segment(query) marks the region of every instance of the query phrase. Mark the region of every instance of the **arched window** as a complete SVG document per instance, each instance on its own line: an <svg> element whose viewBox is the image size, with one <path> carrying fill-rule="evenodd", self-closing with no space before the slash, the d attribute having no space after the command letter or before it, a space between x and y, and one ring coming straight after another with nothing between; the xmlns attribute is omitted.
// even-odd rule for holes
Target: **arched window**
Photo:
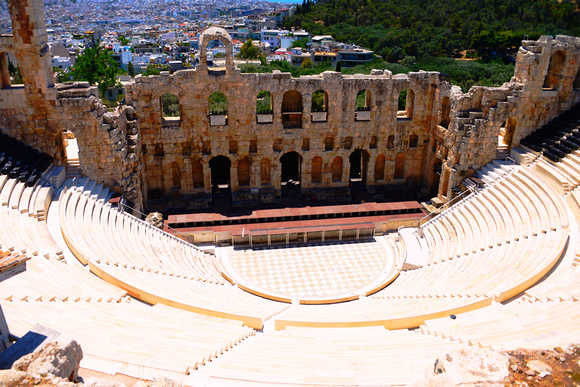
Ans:
<svg viewBox="0 0 580 387"><path fill-rule="evenodd" d="M565 54L561 51L556 51L551 57L549 65L548 70L544 83L543 88L548 89L558 89L560 79L562 75L562 71L564 67L565 58Z"/></svg>
<svg viewBox="0 0 580 387"><path fill-rule="evenodd" d="M312 101L311 105L312 119L313 122L323 122L327 121L328 103L328 94L323 90L316 90L312 95Z"/></svg>
<svg viewBox="0 0 580 387"><path fill-rule="evenodd" d="M399 94L398 103L398 108L397 117L404 119L411 119L413 115L414 105L414 92L410 89L405 89Z"/></svg>
<svg viewBox="0 0 580 387"><path fill-rule="evenodd" d="M192 169L193 185L195 188L204 187L203 167L201 161L199 160L195 160L192 165Z"/></svg>
<svg viewBox="0 0 580 387"><path fill-rule="evenodd" d="M271 178L270 165L270 161L268 158L264 158L261 162L261 184L270 184Z"/></svg>
<svg viewBox="0 0 580 387"><path fill-rule="evenodd" d="M173 119L180 119L180 109L179 100L177 96L170 93L166 93L161 96L161 101L163 118L168 119L166 118Z"/></svg>
<svg viewBox="0 0 580 387"><path fill-rule="evenodd" d="M301 93L295 90L291 90L286 92L283 96L282 106L283 120L283 124L284 128L302 128L302 109L303 111L302 97Z"/></svg>
<svg viewBox="0 0 580 387"><path fill-rule="evenodd" d="M448 96L444 96L442 100L441 107L441 118L440 125L445 128L448 128L448 126L450 122L450 99Z"/></svg>
<svg viewBox="0 0 580 387"><path fill-rule="evenodd" d="M357 93L355 104L355 121L369 121L370 119L371 102L370 93L368 90L363 89Z"/></svg>
<svg viewBox="0 0 580 387"><path fill-rule="evenodd" d="M404 178L405 170L405 154L401 152L401 153L397 154L396 159L395 169L394 178L396 179L400 179Z"/></svg>
<svg viewBox="0 0 580 387"><path fill-rule="evenodd" d="M328 107L328 94L323 90L316 90L312 95L312 112L326 112Z"/></svg>
<svg viewBox="0 0 580 387"><path fill-rule="evenodd" d="M389 135L387 141L387 148L394 148L394 142L395 138L394 135Z"/></svg>
<svg viewBox="0 0 580 387"><path fill-rule="evenodd" d="M265 90L260 92L257 96L256 103L256 113L259 114L272 114L272 97L270 92Z"/></svg>
<svg viewBox="0 0 580 387"><path fill-rule="evenodd" d="M378 144L378 137L376 135L372 135L374 136L371 136L371 141L370 139L369 147L370 149L374 149L377 148Z"/></svg>
<svg viewBox="0 0 580 387"><path fill-rule="evenodd" d="M228 110L227 98L224 93L220 92L215 92L210 95L209 100L209 107L210 115L226 115Z"/></svg>
<svg viewBox="0 0 580 387"><path fill-rule="evenodd" d="M243 157L245 158L240 159L238 163L238 178L239 186L249 186L250 184L250 161L248 157Z"/></svg>
<svg viewBox="0 0 580 387"><path fill-rule="evenodd" d="M336 156L338 157L335 157L331 165L332 175L332 181L337 182L342 180L343 160L340 156Z"/></svg>
<svg viewBox="0 0 580 387"><path fill-rule="evenodd" d="M370 110L370 93L368 90L364 89L358 92L356 98L355 106L355 110L359 111Z"/></svg>
<svg viewBox="0 0 580 387"><path fill-rule="evenodd" d="M375 160L374 177L375 180L380 180L384 179L385 156L381 154L379 154Z"/></svg>
<svg viewBox="0 0 580 387"><path fill-rule="evenodd" d="M416 148L418 145L418 136L416 135L411 135L409 139L409 148Z"/></svg>
<svg viewBox="0 0 580 387"><path fill-rule="evenodd" d="M312 159L311 166L311 182L321 182L322 178L322 158L319 156L317 156Z"/></svg>
<svg viewBox="0 0 580 387"><path fill-rule="evenodd" d="M181 188L181 170L178 163L174 161L171 165L172 186L172 188L178 189Z"/></svg>

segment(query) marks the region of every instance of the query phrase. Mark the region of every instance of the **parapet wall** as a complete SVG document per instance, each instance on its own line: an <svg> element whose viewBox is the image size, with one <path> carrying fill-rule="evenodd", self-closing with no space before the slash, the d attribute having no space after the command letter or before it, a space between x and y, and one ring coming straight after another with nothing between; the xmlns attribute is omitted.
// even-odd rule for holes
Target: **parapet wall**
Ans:
<svg viewBox="0 0 580 387"><path fill-rule="evenodd" d="M275 201L292 186L303 194L329 199L345 197L354 186L366 186L371 193L379 194L386 188L413 187L423 193L449 198L460 181L497 156L498 148L516 146L522 138L580 101L580 38L565 36L543 37L536 41L522 41L513 79L500 87L473 87L466 93L445 81L437 72L420 72L396 75L376 70L370 75L347 76L334 72L296 78L287 73L242 74L231 66L219 69L201 66L197 69L146 77L138 76L126 88L126 105L110 113L100 102L96 89L83 82L55 85L45 77L46 57L19 55L19 66L33 75L24 77L26 86L11 86L3 74L0 92L0 130L66 162L61 132L70 130L78 140L80 162L84 174L124 194L139 208L181 207L198 208L211 206L214 196L229 186L235 206ZM172 93L179 102L179 117L163 117L162 95ZM222 92L227 102L227 114L211 114L209 99L213 92ZM15 30L15 37L1 37L10 44L0 44L0 66L3 52L24 50L16 36L23 31ZM269 91L272 113L258 114L256 107L258 94ZM324 93L324 108L312 111L313 94L321 89ZM34 5L22 12L37 13L42 0L26 0ZM213 28L210 35L228 41L227 32ZM397 110L402 90L406 92L406 110ZM21 11L12 13L13 19L22 17ZM366 95L359 98L357 110L357 95L365 89ZM42 46L43 33L34 47Z"/></svg>

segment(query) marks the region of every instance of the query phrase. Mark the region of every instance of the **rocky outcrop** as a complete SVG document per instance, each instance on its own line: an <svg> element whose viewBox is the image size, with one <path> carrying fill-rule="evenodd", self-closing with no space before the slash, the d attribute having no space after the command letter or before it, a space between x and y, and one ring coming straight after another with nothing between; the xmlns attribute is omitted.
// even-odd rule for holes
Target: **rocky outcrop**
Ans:
<svg viewBox="0 0 580 387"><path fill-rule="evenodd" d="M509 355L474 347L469 348L446 350L442 351L441 355L435 360L433 368L426 370L426 381L420 386L444 386L467 385L503 386L505 378L509 376Z"/></svg>

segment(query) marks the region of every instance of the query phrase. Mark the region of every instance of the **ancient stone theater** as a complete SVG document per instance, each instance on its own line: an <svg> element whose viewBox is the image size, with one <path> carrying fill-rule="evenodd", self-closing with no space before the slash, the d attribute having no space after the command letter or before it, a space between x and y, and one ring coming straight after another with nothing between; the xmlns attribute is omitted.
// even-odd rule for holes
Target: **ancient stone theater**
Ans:
<svg viewBox="0 0 580 387"><path fill-rule="evenodd" d="M53 342L72 337L82 346L79 377L93 373L136 381L167 377L187 385L399 385L504 383L518 373L556 383L556 376L515 362L507 352L519 348L553 350L576 365L578 353L567 346L580 342L580 187L580 37L558 36L522 41L511 81L499 87L473 86L466 94L440 73L421 71L395 75L386 70L373 70L370 75L347 75L331 71L297 78L282 72L258 74L241 73L234 63L232 39L223 28L209 28L200 36L201 61L196 68L151 76L137 76L125 86L126 103L113 110L103 106L96 87L84 82L54 83L41 0L8 0L14 34L0 36L0 301L5 322L0 320L0 364L10 369L27 332ZM206 62L207 43L218 39L226 48L225 64L218 68ZM167 211L175 213L160 228L144 220L139 212ZM11 85L7 55L16 57L24 85ZM18 385L24 378L17 368L0 376L4 383ZM168 97L176 107L171 115L163 107ZM421 206L417 198L432 198Z"/></svg>

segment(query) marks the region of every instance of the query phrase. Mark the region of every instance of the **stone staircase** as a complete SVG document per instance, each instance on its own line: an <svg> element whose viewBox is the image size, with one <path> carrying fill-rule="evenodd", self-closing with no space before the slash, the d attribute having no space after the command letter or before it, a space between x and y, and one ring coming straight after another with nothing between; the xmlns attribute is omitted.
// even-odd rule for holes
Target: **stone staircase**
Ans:
<svg viewBox="0 0 580 387"><path fill-rule="evenodd" d="M66 178L71 178L82 175L82 170L80 166L80 163L78 158L69 158L68 160L67 158L66 171Z"/></svg>
<svg viewBox="0 0 580 387"><path fill-rule="evenodd" d="M482 180L487 184L493 184L497 180L501 178L513 170L513 166L502 160L494 160L490 163L489 163L481 168L475 173L475 177L476 177Z"/></svg>

